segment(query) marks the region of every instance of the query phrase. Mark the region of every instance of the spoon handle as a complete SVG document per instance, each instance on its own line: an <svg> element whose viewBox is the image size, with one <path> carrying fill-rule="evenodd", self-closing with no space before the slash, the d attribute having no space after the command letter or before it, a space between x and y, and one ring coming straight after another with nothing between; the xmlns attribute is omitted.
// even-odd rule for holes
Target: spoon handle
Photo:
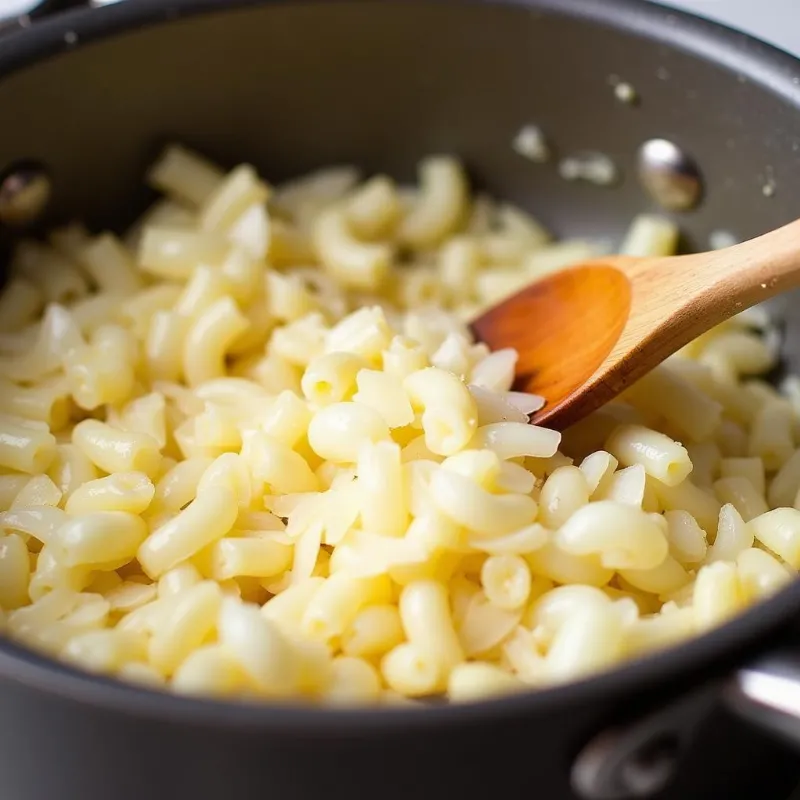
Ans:
<svg viewBox="0 0 800 800"><path fill-rule="evenodd" d="M800 285L800 220L752 240L722 250L656 261L621 263L620 267L628 274L646 307L658 308L665 321L679 313L682 326L687 325L684 337L688 341L741 311ZM690 313L695 319L688 324L680 310ZM641 295L641 288L652 290L652 296Z"/></svg>
<svg viewBox="0 0 800 800"><path fill-rule="evenodd" d="M535 419L543 422L557 412L559 426L566 426L612 399L655 366L697 337L743 310L785 291L800 286L800 220L758 238L724 250L680 257L641 259L622 257L604 259L601 263L618 270L627 276L629 292L625 310L619 298L614 301L623 314L621 332L605 331L615 342L594 372L579 381L572 392L558 394L560 401L545 407ZM610 274L598 289L601 303L609 303L616 292ZM602 271L595 266L593 275L602 276Z"/></svg>

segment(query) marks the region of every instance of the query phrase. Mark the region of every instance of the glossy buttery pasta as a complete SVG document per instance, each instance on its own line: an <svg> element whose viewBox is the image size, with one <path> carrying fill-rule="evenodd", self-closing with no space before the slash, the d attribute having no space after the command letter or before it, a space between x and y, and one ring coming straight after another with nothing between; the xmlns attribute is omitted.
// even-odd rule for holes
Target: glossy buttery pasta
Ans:
<svg viewBox="0 0 800 800"><path fill-rule="evenodd" d="M383 175L362 182L355 168L330 168L272 190L247 164L226 173L186 149L171 147L151 170L147 181L165 195L122 240L73 226L54 231L46 243L21 243L0 306L0 603L6 635L89 670L183 693L262 698L301 698L324 704L392 703L444 692L455 702L570 680L700 633L783 586L800 566L800 418L797 403L754 378L776 359L758 315L736 319L693 343L614 402L562 436L526 423L541 399L511 391L516 353L491 352L471 339L463 321L532 278L602 252L592 241L551 242L543 227L519 209L470 194L461 165L446 156L422 161L419 186L405 189ZM671 253L677 233L669 221L645 216L636 220L621 250L631 254Z"/></svg>

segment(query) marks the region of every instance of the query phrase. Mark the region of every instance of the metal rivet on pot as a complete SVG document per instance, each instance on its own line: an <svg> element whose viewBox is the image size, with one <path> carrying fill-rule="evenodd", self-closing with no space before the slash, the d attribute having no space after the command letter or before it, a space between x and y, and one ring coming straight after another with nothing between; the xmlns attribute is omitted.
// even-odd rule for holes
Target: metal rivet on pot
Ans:
<svg viewBox="0 0 800 800"><path fill-rule="evenodd" d="M645 142L639 150L638 161L638 170L641 183L651 197L663 208L670 211L687 211L696 207L702 197L703 191L702 177L696 164L690 156L669 140L657 138Z"/></svg>
<svg viewBox="0 0 800 800"><path fill-rule="evenodd" d="M33 161L24 161L13 165L0 178L0 223L10 226L19 227L28 225L37 221L48 205L52 192L51 180L43 166Z"/></svg>
<svg viewBox="0 0 800 800"><path fill-rule="evenodd" d="M642 738L636 735L633 740L628 740L624 732L618 736L613 732L605 732L587 745L573 765L571 780L572 787L576 794L584 800L626 800L630 798L649 797L663 789L675 773L681 748L677 734L664 732Z"/></svg>
<svg viewBox="0 0 800 800"><path fill-rule="evenodd" d="M633 755L621 768L621 776L623 784L633 797L648 797L664 788L672 777L676 770L680 748L679 740L674 736L665 735L652 741Z"/></svg>

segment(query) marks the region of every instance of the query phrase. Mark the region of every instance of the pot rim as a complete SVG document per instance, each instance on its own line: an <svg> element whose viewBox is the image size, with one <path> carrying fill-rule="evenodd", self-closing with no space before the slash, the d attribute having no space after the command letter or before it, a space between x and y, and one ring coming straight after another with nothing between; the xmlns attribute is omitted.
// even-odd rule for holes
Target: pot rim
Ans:
<svg viewBox="0 0 800 800"><path fill-rule="evenodd" d="M488 724L506 719L548 713L600 697L611 700L693 672L706 678L720 677L743 655L757 652L758 642L776 635L800 610L800 579L774 597L763 601L723 626L676 646L623 664L589 679L471 704L430 706L423 708L320 709L296 704L237 702L179 696L124 683L80 671L30 651L9 640L0 641L0 679L79 703L138 717L158 718L165 723L183 722L198 726L222 726L312 737L361 737L441 726ZM490 6L522 9L581 20L619 30L695 55L780 96L800 110L800 59L746 34L679 10L633 0L415 0L415 5ZM259 5L317 5L373 3L377 0L134 0L96 8L68 11L6 36L0 44L0 80L18 70L83 45L142 28L200 14L231 12ZM397 5L405 0L380 0Z"/></svg>

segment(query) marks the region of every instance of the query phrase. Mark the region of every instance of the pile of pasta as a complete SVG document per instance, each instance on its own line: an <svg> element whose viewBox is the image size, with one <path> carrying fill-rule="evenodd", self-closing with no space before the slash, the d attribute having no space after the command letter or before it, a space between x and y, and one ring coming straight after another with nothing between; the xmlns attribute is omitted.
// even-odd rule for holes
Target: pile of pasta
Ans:
<svg viewBox="0 0 800 800"><path fill-rule="evenodd" d="M453 157L432 157L421 162L418 186L399 186L386 175L363 180L353 167L330 167L273 189L247 164L226 173L195 153L174 145L161 156L146 178L163 196L123 239L70 224L43 241L22 241L0 302L0 604L4 635L87 670L182 693L267 700L294 699L327 705L404 703L439 694L459 702L575 679L703 632L782 587L800 567L800 420L796 401L755 378L775 363L775 345L759 314L737 318L690 345L611 404L563 434L527 424L543 400L512 390L517 353L474 342L464 321L534 277L604 252L604 242L556 242L524 211L471 193L463 169ZM620 249L631 254L668 253L675 248L676 228L666 220L644 215L636 220Z"/></svg>

